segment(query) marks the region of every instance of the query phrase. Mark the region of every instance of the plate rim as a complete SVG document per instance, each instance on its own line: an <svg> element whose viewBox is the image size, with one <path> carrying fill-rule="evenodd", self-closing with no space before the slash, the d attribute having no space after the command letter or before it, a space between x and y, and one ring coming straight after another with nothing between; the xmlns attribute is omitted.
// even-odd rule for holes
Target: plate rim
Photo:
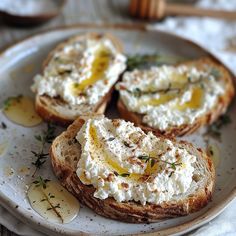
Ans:
<svg viewBox="0 0 236 236"><path fill-rule="evenodd" d="M67 25L56 27L51 27L45 30L40 31L35 34L26 37L22 39L16 41L8 46L3 48L0 53L0 58L4 57L7 52L13 49L17 46L40 36L45 37L47 34L58 31L66 31L72 29L90 29L94 28L98 29L102 29L106 28L113 29L139 31L143 31L160 33L168 35L168 36L177 38L190 44L194 47L202 50L211 57L227 68L227 69L231 74L234 80L235 85L235 75L229 67L216 55L203 46L199 44L195 41L190 39L162 29L155 29L152 25L139 23L120 23L116 24L96 23L80 23L78 24ZM225 199L218 203L217 205L210 208L203 214L196 217L197 218L192 219L181 225L175 226L165 229L152 232L141 233L133 234L128 234L134 236L153 236L157 234L160 235L178 235L189 232L207 223L213 219L221 213L236 197L236 187L234 187ZM81 231L79 232L72 229L67 230L61 229L57 229L57 225L53 226L49 223L42 220L38 222L38 220L30 217L30 211L29 213L19 207L16 208L16 204L10 200L7 196L0 191L0 197L1 205L22 222L35 229L41 232L52 235L52 234L63 233L67 235L79 235L77 234L86 235L91 235ZM39 223L42 222L43 224Z"/></svg>

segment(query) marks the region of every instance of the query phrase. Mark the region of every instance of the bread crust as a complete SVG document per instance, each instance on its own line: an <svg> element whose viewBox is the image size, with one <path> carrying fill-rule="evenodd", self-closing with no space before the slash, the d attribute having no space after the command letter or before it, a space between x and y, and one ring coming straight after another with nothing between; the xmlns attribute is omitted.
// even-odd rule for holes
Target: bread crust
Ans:
<svg viewBox="0 0 236 236"><path fill-rule="evenodd" d="M50 153L53 169L55 174L63 186L67 188L80 202L86 205L98 214L108 218L126 222L137 223L154 222L161 219L171 218L185 215L199 210L205 206L211 200L215 179L215 170L211 159L200 149L193 148L193 145L181 140L180 145L190 149L194 152L197 152L203 158L207 168L209 170L210 176L207 180L205 185L198 189L194 195L189 195L187 198L176 201L167 202L159 205L151 204L141 205L140 203L132 201L119 203L115 199L110 197L104 200L99 199L94 197L95 188L91 185L84 185L80 180L76 174L77 165L81 152L80 144L74 141L77 133L85 122L81 119L77 119L73 124L68 127L68 129L55 139L50 149ZM59 156L57 150L65 144L71 146L65 151L66 155Z"/></svg>
<svg viewBox="0 0 236 236"><path fill-rule="evenodd" d="M178 126L172 126L165 130L160 130L156 128L150 127L146 124L142 122L143 115L131 111L130 112L119 97L117 105L118 110L121 117L126 120L130 121L134 123L141 128L146 131L151 131L155 133L173 137L177 136L181 136L193 133L194 132L201 127L207 124L211 124L212 123L219 118L219 116L225 113L228 107L234 96L235 92L235 86L232 79L232 76L228 70L215 60L206 57L195 61L190 61L183 64L190 65L194 63L200 70L204 65L210 65L215 67L221 71L222 75L222 79L225 83L226 87L225 92L222 96L219 97L218 101L215 106L206 113L198 118L191 124L185 124Z"/></svg>
<svg viewBox="0 0 236 236"><path fill-rule="evenodd" d="M73 122L79 116L75 114L73 115L65 111L59 113L57 107L59 103L61 107L68 105L61 98L57 97L52 98L46 95L40 95L36 95L35 103L36 111L45 121L54 123L63 126L67 126ZM55 49L50 52L48 56L43 63L43 71L48 64L55 53L60 50L66 45L75 41L79 40L81 37L93 39L97 39L101 37L105 37L111 40L114 45L119 52L123 51L122 45L120 41L112 35L108 34L88 33L89 34L78 35L71 38L58 45ZM108 92L98 103L91 107L91 113L98 114L103 114L105 111L107 105L111 99L111 95L114 89L113 85ZM72 107L76 110L76 105ZM79 111L79 106L78 109Z"/></svg>

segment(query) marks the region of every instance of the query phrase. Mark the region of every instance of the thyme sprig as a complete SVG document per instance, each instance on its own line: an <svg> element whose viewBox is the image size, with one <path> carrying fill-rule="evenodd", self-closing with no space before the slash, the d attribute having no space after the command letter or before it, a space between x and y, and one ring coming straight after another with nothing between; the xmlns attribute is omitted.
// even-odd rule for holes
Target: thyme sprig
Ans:
<svg viewBox="0 0 236 236"><path fill-rule="evenodd" d="M176 166L181 166L182 164L182 163L177 161L173 162L170 162L159 159L157 159L154 157L153 157L146 155L141 155L137 157L140 160L146 161L144 162L146 163L150 162L150 166L152 167L156 164L154 163L160 162L168 164L173 170L176 170Z"/></svg>
<svg viewBox="0 0 236 236"><path fill-rule="evenodd" d="M43 187L43 189L46 189L47 185L46 186L47 182L51 181L48 179L44 179L40 176L32 183L34 183L36 187Z"/></svg>
<svg viewBox="0 0 236 236"><path fill-rule="evenodd" d="M220 116L218 120L213 123L213 124L209 126L205 134L206 135L212 136L212 137L220 139L221 137L221 128L224 126L229 124L230 122L231 124L231 118L227 115L223 115L221 116Z"/></svg>
<svg viewBox="0 0 236 236"><path fill-rule="evenodd" d="M45 146L47 143L52 143L52 142L55 137L55 135L54 135L56 127L48 123L47 126L47 130L42 132L44 133L41 135L36 135L34 136L36 140L40 142L40 147L38 152L34 151L31 151L31 152L36 158L37 159L33 162L32 163L36 168L34 173L33 174L32 176L33 178L38 169L40 169L45 162L48 157L48 153L46 153L44 152Z"/></svg>
<svg viewBox="0 0 236 236"><path fill-rule="evenodd" d="M56 197L50 193L48 194L46 194L43 190L47 188L47 183L51 181L48 179L44 179L40 176L32 183L36 185L34 186L38 188L41 187L41 192L43 196L43 198L39 201L43 202L45 201L49 204L49 208L48 206L47 211L51 211L50 210L54 211L54 212L61 221L63 224L64 220L62 216L58 210L58 208L61 208L60 203L57 203L55 206L51 201L51 199Z"/></svg>
<svg viewBox="0 0 236 236"><path fill-rule="evenodd" d="M132 94L136 97L139 97L143 95L147 95L159 93L166 93L171 91L174 92L174 91L178 93L181 91L181 88L176 88L171 86L173 85L170 83L169 83L168 87L164 89L160 89L152 90L143 91L139 88L136 88L131 91L132 90L127 90L128 92Z"/></svg>
<svg viewBox="0 0 236 236"><path fill-rule="evenodd" d="M31 152L34 156L35 157L37 158L35 162L32 162L32 163L36 168L36 169L33 175L34 176L37 170L41 168L41 167L46 161L47 156L48 158L48 153L43 153L43 151L42 151L39 153L32 151Z"/></svg>
<svg viewBox="0 0 236 236"><path fill-rule="evenodd" d="M143 95L147 95L159 93L163 93L174 92L179 93L186 88L190 84L197 84L201 81L200 80L194 81L193 82L191 77L188 77L187 80L188 80L188 84L187 84L183 87L173 87L171 82L169 82L168 87L164 89L160 89L150 90L143 91L139 88L136 88L132 90L128 90L126 91L136 97L141 97ZM200 83L200 87L201 86L203 90L204 88L204 84Z"/></svg>
<svg viewBox="0 0 236 236"><path fill-rule="evenodd" d="M183 58L179 58L174 56L166 56L159 54L156 53L152 54L145 54L141 55L141 54L132 55L128 55L127 58L127 70L130 71L131 71L137 68L146 68L152 66L160 66L166 64L174 64L183 60Z"/></svg>

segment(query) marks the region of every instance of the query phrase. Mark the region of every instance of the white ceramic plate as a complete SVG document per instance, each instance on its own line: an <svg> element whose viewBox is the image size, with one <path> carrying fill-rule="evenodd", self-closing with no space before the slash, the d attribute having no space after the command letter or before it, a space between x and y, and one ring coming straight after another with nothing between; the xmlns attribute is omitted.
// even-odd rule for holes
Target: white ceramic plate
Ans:
<svg viewBox="0 0 236 236"><path fill-rule="evenodd" d="M235 140L236 132L236 119L233 118L236 111L235 101L230 109L229 114L233 122L222 129L222 140L220 143L213 140L209 140L220 147L220 162L217 168L216 190L214 194L212 202L206 207L197 213L184 217L162 221L151 224L133 224L123 223L107 219L94 214L91 210L84 206L75 220L68 224L55 224L48 222L37 214L30 206L26 196L27 185L32 182L31 176L33 169L29 173L19 172L22 167L32 166L31 162L33 161L31 151L36 149L38 145L34 138L34 134L40 134L45 127L45 123L33 128L26 128L15 124L6 119L3 114L0 114L0 121L5 122L8 128L6 130L0 129L0 144L7 143L7 148L4 153L0 157L0 200L1 204L21 220L40 231L52 235L57 235L61 233L69 235L91 234L106 235L134 234L149 233L149 235L177 234L189 231L205 223L213 218L218 214L232 201L236 194L236 162L234 161L236 150ZM126 54L145 53L154 53L169 54L189 58L196 58L206 55L210 55L207 51L189 41L164 32L148 30L143 27L109 26L79 25L74 27L59 29L34 36L23 41L7 49L0 57L0 105L8 96L14 96L18 94L33 96L30 90L30 86L32 83L32 77L39 72L43 60L51 49L59 42L77 33L92 31L112 33L123 41ZM44 168L39 171L40 175L46 178L55 179L51 169L50 160L48 160ZM204 148L204 142L202 137L199 133L184 138ZM114 112L111 110L107 113L114 116ZM9 168L12 168L13 174L9 174Z"/></svg>

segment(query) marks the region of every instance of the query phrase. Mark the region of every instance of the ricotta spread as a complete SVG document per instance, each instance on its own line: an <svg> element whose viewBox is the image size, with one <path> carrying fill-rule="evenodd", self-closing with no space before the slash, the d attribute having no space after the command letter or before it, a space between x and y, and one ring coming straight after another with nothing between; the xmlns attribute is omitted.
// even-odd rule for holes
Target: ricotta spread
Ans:
<svg viewBox="0 0 236 236"><path fill-rule="evenodd" d="M42 75L37 75L34 79L34 85L32 86L32 90L40 95L47 95L51 97L60 97L67 103L71 105L90 104L96 104L111 88L117 80L120 74L124 71L126 67L125 63L126 59L124 55L120 54L111 41L107 38L103 37L104 38L90 39L82 36L80 39L72 41L68 43L54 54L49 62Z"/></svg>
<svg viewBox="0 0 236 236"><path fill-rule="evenodd" d="M101 199L112 197L118 202L129 201L134 201L139 202L144 205L148 203L158 204L170 200L174 197L185 193L191 188L193 180L194 164L196 161L196 157L180 146L175 145L171 140L158 138L151 133L146 134L139 128L134 126L134 124L123 120L111 120L102 117L87 120L77 135L76 138L81 145L82 152L81 157L78 163L76 172L83 184L87 185L92 184L95 188L94 197Z"/></svg>
<svg viewBox="0 0 236 236"><path fill-rule="evenodd" d="M121 100L127 108L129 110L143 115L143 122L149 125L148 126L162 130L175 126L192 123L199 117L211 109L217 104L219 96L224 93L224 83L218 79L219 75L217 69L210 67L210 66L203 70L199 70L192 66L181 65L176 67L164 65L160 67L154 67L149 70L135 70L124 74L122 82L118 83L116 87L119 91Z"/></svg>

